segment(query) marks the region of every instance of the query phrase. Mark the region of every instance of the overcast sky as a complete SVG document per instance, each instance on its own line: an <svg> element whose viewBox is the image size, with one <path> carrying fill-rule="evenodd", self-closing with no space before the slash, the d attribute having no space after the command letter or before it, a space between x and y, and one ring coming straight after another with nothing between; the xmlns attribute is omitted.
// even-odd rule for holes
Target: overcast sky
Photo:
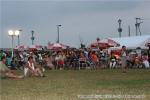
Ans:
<svg viewBox="0 0 150 100"><path fill-rule="evenodd" d="M122 27L123 29L122 36L128 36L128 24L131 28L131 36L135 35L135 18L140 17L144 19L141 25L141 29L142 35L146 35L150 34L150 1L136 0L98 0L41 0L0 0L0 38L0 47L11 47L11 39L8 35L8 30L13 29L11 30L21 29L22 31L20 37L21 44L31 45L31 30L35 30L35 44L39 44L46 45L49 41L53 43L57 41L57 30L56 25L61 23L60 32L60 42L69 45L79 47L80 41L86 44L88 44L92 42L98 37L101 39L112 37L119 37L118 30L117 32L118 24L117 20L122 18ZM17 38L15 38L15 45L17 45Z"/></svg>

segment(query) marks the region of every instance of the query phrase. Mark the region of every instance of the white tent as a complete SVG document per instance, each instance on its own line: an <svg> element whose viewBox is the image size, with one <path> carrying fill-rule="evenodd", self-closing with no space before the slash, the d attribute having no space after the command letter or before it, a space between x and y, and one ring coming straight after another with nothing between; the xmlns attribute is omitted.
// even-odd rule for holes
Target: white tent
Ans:
<svg viewBox="0 0 150 100"><path fill-rule="evenodd" d="M141 36L135 36L129 37L115 38L110 38L113 40L119 43L120 45L120 49L123 45L127 47L127 49L137 49L135 48L139 47L143 49L146 49L147 48L146 45L147 42L150 41L150 35L145 35Z"/></svg>

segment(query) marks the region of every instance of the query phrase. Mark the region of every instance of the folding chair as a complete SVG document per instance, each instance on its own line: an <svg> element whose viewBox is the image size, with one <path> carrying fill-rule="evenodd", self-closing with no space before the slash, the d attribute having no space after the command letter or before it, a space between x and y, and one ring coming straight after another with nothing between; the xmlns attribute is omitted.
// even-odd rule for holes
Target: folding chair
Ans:
<svg viewBox="0 0 150 100"><path fill-rule="evenodd" d="M79 64L79 70L85 66L85 69L87 67L87 63L85 59L81 59L81 57L78 62Z"/></svg>

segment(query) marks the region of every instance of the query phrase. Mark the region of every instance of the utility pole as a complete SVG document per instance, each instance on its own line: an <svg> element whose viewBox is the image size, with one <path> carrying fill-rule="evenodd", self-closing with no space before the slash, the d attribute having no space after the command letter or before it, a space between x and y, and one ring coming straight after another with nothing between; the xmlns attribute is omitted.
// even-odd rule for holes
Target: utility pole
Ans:
<svg viewBox="0 0 150 100"><path fill-rule="evenodd" d="M60 41L60 40L59 37L60 39L59 32L59 27L63 26L61 25L57 25L57 30L58 38L57 43L61 42Z"/></svg>
<svg viewBox="0 0 150 100"><path fill-rule="evenodd" d="M138 19L140 18L136 18L136 25L135 23L136 31L136 37L138 34L138 29L137 31L138 27L137 29L138 25Z"/></svg>
<svg viewBox="0 0 150 100"><path fill-rule="evenodd" d="M128 27L128 36L130 37L131 36L130 31L130 24Z"/></svg>
<svg viewBox="0 0 150 100"><path fill-rule="evenodd" d="M34 31L32 30L31 32L32 36L31 37L32 45L34 45L34 39L35 39L34 35Z"/></svg>
<svg viewBox="0 0 150 100"><path fill-rule="evenodd" d="M121 25L122 20L120 18L118 21L119 26L118 30L119 34L120 39L121 38L121 34L122 30Z"/></svg>
<svg viewBox="0 0 150 100"><path fill-rule="evenodd" d="M136 18L136 25L135 23L136 31L136 36L140 35L141 36L142 35L140 29L140 24L144 22L140 21L144 19L138 18Z"/></svg>
<svg viewBox="0 0 150 100"><path fill-rule="evenodd" d="M20 46L20 35L19 33L18 38L18 46ZM20 34L22 31L21 28L19 31Z"/></svg>

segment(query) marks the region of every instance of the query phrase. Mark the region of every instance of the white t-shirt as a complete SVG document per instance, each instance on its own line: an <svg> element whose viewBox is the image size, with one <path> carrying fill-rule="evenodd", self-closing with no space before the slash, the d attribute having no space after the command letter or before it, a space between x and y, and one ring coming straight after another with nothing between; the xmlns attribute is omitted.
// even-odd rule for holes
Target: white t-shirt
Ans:
<svg viewBox="0 0 150 100"><path fill-rule="evenodd" d="M122 57L126 57L127 55L125 51L123 51L122 56Z"/></svg>

